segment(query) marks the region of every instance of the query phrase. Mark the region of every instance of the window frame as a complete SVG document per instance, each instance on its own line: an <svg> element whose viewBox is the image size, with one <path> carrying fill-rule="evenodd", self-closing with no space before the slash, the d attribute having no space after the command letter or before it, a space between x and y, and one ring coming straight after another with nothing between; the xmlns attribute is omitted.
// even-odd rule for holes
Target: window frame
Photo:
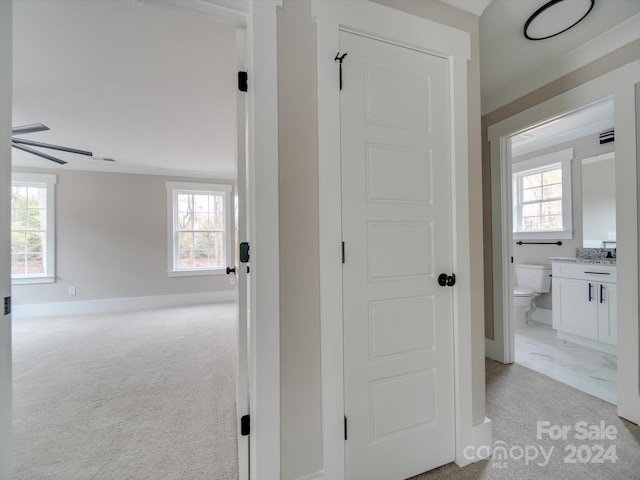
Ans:
<svg viewBox="0 0 640 480"><path fill-rule="evenodd" d="M48 174L17 172L12 172L11 185L30 186L44 188L46 189L46 218L45 241L45 274L11 274L11 285L41 284L44 283L55 283L56 279L55 242L56 237L55 218L55 186L57 182L57 176L54 174ZM11 228L11 234L15 230Z"/></svg>
<svg viewBox="0 0 640 480"><path fill-rule="evenodd" d="M201 183L166 181L167 195L167 208L168 220L167 224L168 242L168 266L167 273L169 277L200 276L226 274L226 268L233 263L233 252L232 233L234 229L232 218L231 194L233 189L232 185L225 184ZM177 268L178 260L177 202L178 194L222 194L224 201L224 234L223 255L225 262L221 267L189 268Z"/></svg>
<svg viewBox="0 0 640 480"><path fill-rule="evenodd" d="M571 164L574 154L573 147L521 161L514 161L512 166L513 210L513 240L573 239L572 204L572 181ZM522 230L522 178L525 176L558 168L562 170L562 228L555 230L546 230L526 231Z"/></svg>

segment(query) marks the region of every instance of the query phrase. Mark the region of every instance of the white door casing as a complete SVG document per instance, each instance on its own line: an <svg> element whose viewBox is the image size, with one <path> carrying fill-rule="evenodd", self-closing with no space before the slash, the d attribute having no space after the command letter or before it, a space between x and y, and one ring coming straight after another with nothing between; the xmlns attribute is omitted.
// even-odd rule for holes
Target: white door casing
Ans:
<svg viewBox="0 0 640 480"><path fill-rule="evenodd" d="M477 425L473 424L472 401L485 401L480 393L475 394L472 387L472 346L470 312L471 287L470 283L468 182L467 63L470 53L469 33L368 1L331 2L312 0L312 18L317 23L318 100L320 240L321 357L323 470L318 478L345 480L344 408L343 357L336 352L343 352L343 290L341 252L342 230L341 212L340 101L338 66L334 59L340 48L340 30L347 30L441 57L447 61L449 73L450 133L449 143L452 163L451 182L453 271L458 278L453 291L454 373L455 461L460 467L478 460L489 448L478 451L477 447L491 445L491 425L488 419ZM345 74L344 83L350 81Z"/></svg>
<svg viewBox="0 0 640 480"><path fill-rule="evenodd" d="M402 480L454 460L453 363L453 287L439 286L437 279L440 272L452 273L451 225L451 181L448 62L440 57L343 31L340 35L340 51L347 54L343 67L345 82L341 95L342 225L346 259L343 269L343 294L345 414L348 420L348 438L346 444L346 476L350 479Z"/></svg>
<svg viewBox="0 0 640 480"><path fill-rule="evenodd" d="M249 333L248 324L249 312L247 266L239 262L239 242L248 242L247 191L248 170L247 165L247 128L246 93L238 89L236 93L236 103L237 111L236 124L237 144L236 157L237 165L236 194L235 198L236 206L236 230L235 243L236 259L235 266L236 270L237 318L237 354L236 399L239 476L239 480L249 480L249 437L242 435L242 418L250 413L249 396ZM246 28L236 28L236 60L238 73L246 71Z"/></svg>
<svg viewBox="0 0 640 480"><path fill-rule="evenodd" d="M11 174L11 150L10 143L12 100L12 1L0 1L0 193L0 253L0 300L11 296L10 264L9 260L10 244L10 202ZM4 315L4 308L0 316L0 478L10 480L12 472L12 378L11 343L11 315Z"/></svg>

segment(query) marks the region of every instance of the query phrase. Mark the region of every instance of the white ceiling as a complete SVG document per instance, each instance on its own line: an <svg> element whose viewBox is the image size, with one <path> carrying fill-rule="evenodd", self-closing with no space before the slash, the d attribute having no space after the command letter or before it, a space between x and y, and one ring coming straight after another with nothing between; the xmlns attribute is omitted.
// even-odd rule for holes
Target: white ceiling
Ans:
<svg viewBox="0 0 640 480"><path fill-rule="evenodd" d="M62 0L14 0L14 103L13 126L41 122L52 130L26 135L22 138L91 150L99 157L115 158L114 164L103 162L102 167L116 169L137 168L149 173L163 169L212 173L222 177L233 177L235 173L235 97L237 77L235 62L235 28L218 24L206 16L129 0L90 1ZM49 152L71 162L69 167L89 167L102 161L76 155ZM25 154L14 154L14 162L53 168L54 163Z"/></svg>
<svg viewBox="0 0 640 480"><path fill-rule="evenodd" d="M570 30L555 37L538 41L527 40L523 34L523 28L528 17L549 0L492 0L480 18L480 43L481 93L484 101L499 93L504 87L526 76L536 70L583 45L632 17L640 13L640 0L596 0L593 10L583 21ZM564 0L563 4L572 2L578 5L583 5L585 0Z"/></svg>

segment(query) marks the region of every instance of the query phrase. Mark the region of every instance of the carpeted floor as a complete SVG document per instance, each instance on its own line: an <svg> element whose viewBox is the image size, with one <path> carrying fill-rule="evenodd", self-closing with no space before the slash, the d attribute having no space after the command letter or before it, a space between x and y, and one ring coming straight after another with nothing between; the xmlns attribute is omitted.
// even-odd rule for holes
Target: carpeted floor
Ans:
<svg viewBox="0 0 640 480"><path fill-rule="evenodd" d="M215 305L117 314L14 320L15 457L15 480L196 480L200 479L231 480L237 478L235 407L235 328L233 304ZM480 462L461 469L451 463L412 480L517 480L530 479L567 480L640 479L640 427L618 418L614 406L519 365L506 366L487 360L487 416L493 420L494 446L506 448L504 458ZM601 424L616 429L615 439L576 440L576 423L583 421L588 427ZM554 440L545 435L537 439L537 421L547 421L550 425L571 426L566 440ZM599 446L610 453L614 447L618 459L599 454ZM575 463L565 463L571 452L571 444L576 448ZM519 458L521 452L535 453L536 459ZM541 447L549 460L545 465Z"/></svg>
<svg viewBox="0 0 640 480"><path fill-rule="evenodd" d="M640 480L640 427L619 418L614 405L582 392L517 364L507 366L488 360L486 364L487 378L487 416L492 419L494 447L503 447L504 459L493 459L470 465L462 469L451 463L411 480L491 480L495 479L516 480L532 479L559 480ZM565 440L555 440L545 433L537 439L537 421L560 426L569 426ZM597 440L575 438L582 433L580 424L576 430L576 422L586 422L587 429L593 426L600 432L601 421L609 430L609 438ZM537 458L527 461L526 454L521 457L521 452L529 452L529 459L535 456L534 449L537 453ZM606 454L607 450L616 452L617 459L614 464L612 456ZM546 464L541 448L549 460ZM612 426L617 432L614 440ZM573 459L575 463L565 462Z"/></svg>
<svg viewBox="0 0 640 480"><path fill-rule="evenodd" d="M233 303L124 313L14 320L14 480L139 480L204 479L226 480L238 478L235 413L235 308Z"/></svg>

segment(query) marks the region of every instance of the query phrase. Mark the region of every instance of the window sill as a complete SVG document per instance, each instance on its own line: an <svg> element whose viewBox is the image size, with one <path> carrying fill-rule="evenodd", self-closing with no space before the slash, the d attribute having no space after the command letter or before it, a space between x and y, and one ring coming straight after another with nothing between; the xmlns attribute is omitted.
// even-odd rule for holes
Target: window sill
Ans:
<svg viewBox="0 0 640 480"><path fill-rule="evenodd" d="M175 270L167 272L168 277L177 277L200 276L206 276L226 274L226 267L222 268L214 269L190 270Z"/></svg>
<svg viewBox="0 0 640 480"><path fill-rule="evenodd" d="M56 279L54 276L36 276L32 277L13 277L11 280L11 284L14 285L41 284L55 283Z"/></svg>

